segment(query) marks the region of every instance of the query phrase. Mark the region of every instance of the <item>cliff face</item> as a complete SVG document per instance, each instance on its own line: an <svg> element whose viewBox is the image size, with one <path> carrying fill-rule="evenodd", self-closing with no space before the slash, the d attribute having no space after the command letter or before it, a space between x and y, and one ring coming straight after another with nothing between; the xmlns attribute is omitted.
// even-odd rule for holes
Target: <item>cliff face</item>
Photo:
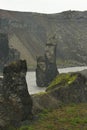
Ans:
<svg viewBox="0 0 87 130"><path fill-rule="evenodd" d="M9 37L9 46L11 46L15 49L17 49L20 53L21 58L22 58L26 59L29 66L29 68L35 67L36 63L36 56L40 55L44 53L44 49L43 49L49 37L56 35L56 42L58 47L57 48L57 62L58 66L64 66L83 65L87 65L87 56L86 58L87 52L87 11L83 12L72 11L68 11L57 14L44 14L32 13L16 12L0 10L0 32L2 32L3 31L8 33Z"/></svg>
<svg viewBox="0 0 87 130"><path fill-rule="evenodd" d="M0 72L2 72L4 65L12 61L17 60L20 58L20 54L16 49L12 48L9 47L8 36L8 34L6 33L0 33Z"/></svg>
<svg viewBox="0 0 87 130"><path fill-rule="evenodd" d="M0 71L3 67L3 66L7 61L9 53L9 50L8 39L7 35L4 33L0 33Z"/></svg>

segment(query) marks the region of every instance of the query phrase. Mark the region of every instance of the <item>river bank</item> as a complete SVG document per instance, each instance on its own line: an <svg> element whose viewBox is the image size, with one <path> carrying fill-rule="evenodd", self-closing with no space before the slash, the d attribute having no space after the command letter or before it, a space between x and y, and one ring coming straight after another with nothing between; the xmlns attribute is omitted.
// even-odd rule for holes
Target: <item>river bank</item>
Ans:
<svg viewBox="0 0 87 130"><path fill-rule="evenodd" d="M29 71L31 72L27 72L26 79L28 87L28 90L30 94L32 94L40 92L44 92L46 88L44 86L43 88L37 87L36 82L36 75L35 71ZM81 71L87 69L87 66L83 66L79 67L74 67L62 68L58 69L59 73L65 73L72 72Z"/></svg>

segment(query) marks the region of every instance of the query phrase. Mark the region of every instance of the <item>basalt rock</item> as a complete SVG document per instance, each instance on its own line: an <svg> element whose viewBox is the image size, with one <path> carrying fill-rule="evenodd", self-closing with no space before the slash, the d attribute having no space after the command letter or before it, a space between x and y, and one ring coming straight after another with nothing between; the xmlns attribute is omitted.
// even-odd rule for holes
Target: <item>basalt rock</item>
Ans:
<svg viewBox="0 0 87 130"><path fill-rule="evenodd" d="M57 76L56 77L47 88L46 91L47 92L44 92L32 95L33 103L34 101L33 109L33 113L37 113L45 109L52 109L50 110L60 108L61 106L65 104L65 105L75 103L87 103L87 77L85 77L85 74L87 74L87 69L86 72L84 71L73 73L66 73L60 74Z"/></svg>
<svg viewBox="0 0 87 130"><path fill-rule="evenodd" d="M2 91L0 91L1 92L0 95L0 128L6 129L9 125L13 125L16 126L22 121L27 120L32 118L32 100L30 94L28 92L27 85L25 77L26 76L27 68L26 61L24 60L20 60L18 61L13 62L10 64L5 66L3 72L3 78L2 85L0 87Z"/></svg>
<svg viewBox="0 0 87 130"><path fill-rule="evenodd" d="M57 47L55 43L51 43L53 42L51 41L47 43L45 48L45 52L46 66L46 73L48 85L51 83L51 82L59 73L57 69L56 60L56 49ZM54 39L54 38L53 37L53 39Z"/></svg>
<svg viewBox="0 0 87 130"><path fill-rule="evenodd" d="M1 33L0 34L0 72L2 72L5 64L7 64L13 61L21 59L20 58L20 54L18 50L9 46L9 42L8 33L3 33L5 32Z"/></svg>
<svg viewBox="0 0 87 130"><path fill-rule="evenodd" d="M40 56L37 58L37 62L36 75L36 80L37 86L42 87L44 87L48 85L47 83L46 74L46 61L44 56Z"/></svg>
<svg viewBox="0 0 87 130"><path fill-rule="evenodd" d="M44 56L40 56L37 58L37 62L36 75L36 80L37 86L42 87L47 87L51 82L59 73L57 69L56 62L56 44L55 43L51 43L53 42L51 41L47 43L45 49L45 55Z"/></svg>
<svg viewBox="0 0 87 130"><path fill-rule="evenodd" d="M0 33L0 69L1 71L4 65L7 61L9 53L9 49L8 40L8 35L5 33Z"/></svg>

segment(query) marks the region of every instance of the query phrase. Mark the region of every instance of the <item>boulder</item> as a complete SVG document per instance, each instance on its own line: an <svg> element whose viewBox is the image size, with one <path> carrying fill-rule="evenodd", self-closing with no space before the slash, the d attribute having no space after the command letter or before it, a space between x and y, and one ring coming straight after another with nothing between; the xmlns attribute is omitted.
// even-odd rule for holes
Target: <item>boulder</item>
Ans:
<svg viewBox="0 0 87 130"><path fill-rule="evenodd" d="M26 80L25 75L26 77L27 68L26 61L24 60L19 60L14 62L13 62L10 64L5 66L3 72L3 78L1 90L2 90L0 95L0 126L1 128L5 128L5 129L10 125L14 125L14 126L18 125L21 121L28 120L32 118L32 100L30 94L28 92Z"/></svg>
<svg viewBox="0 0 87 130"><path fill-rule="evenodd" d="M50 93L52 96L66 104L69 103L76 103L87 102L87 81L86 77L79 73L69 73L65 74L61 74L55 78L55 79L50 85L47 89L46 91Z"/></svg>
<svg viewBox="0 0 87 130"><path fill-rule="evenodd" d="M65 104L66 106L66 104L79 103L87 103L87 78L79 72L75 72L77 73L72 73L58 74L56 77L47 88L45 93L40 93L32 95L32 99L34 103L33 106L33 112L36 113L41 111L45 109L45 108L49 110L50 109L55 109L60 107Z"/></svg>

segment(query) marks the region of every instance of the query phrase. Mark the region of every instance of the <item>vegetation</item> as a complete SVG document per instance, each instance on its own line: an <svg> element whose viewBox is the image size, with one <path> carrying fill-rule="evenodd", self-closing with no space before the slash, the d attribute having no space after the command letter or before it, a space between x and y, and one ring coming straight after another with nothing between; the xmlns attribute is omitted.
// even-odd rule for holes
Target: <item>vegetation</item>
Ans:
<svg viewBox="0 0 87 130"><path fill-rule="evenodd" d="M67 73L63 73L58 75L57 76L48 87L47 90L49 90L56 86L57 84L57 86L61 84L61 86L64 86L69 85L74 82L78 75L77 73L69 73L65 74Z"/></svg>
<svg viewBox="0 0 87 130"><path fill-rule="evenodd" d="M87 103L83 103L85 104L71 104L67 106L64 106L59 109L53 110L51 111L45 110L37 116L39 116L39 118L37 120L33 121L30 125L26 125L16 129L12 129L12 128L8 130L80 130L84 129L82 130L87 130Z"/></svg>

